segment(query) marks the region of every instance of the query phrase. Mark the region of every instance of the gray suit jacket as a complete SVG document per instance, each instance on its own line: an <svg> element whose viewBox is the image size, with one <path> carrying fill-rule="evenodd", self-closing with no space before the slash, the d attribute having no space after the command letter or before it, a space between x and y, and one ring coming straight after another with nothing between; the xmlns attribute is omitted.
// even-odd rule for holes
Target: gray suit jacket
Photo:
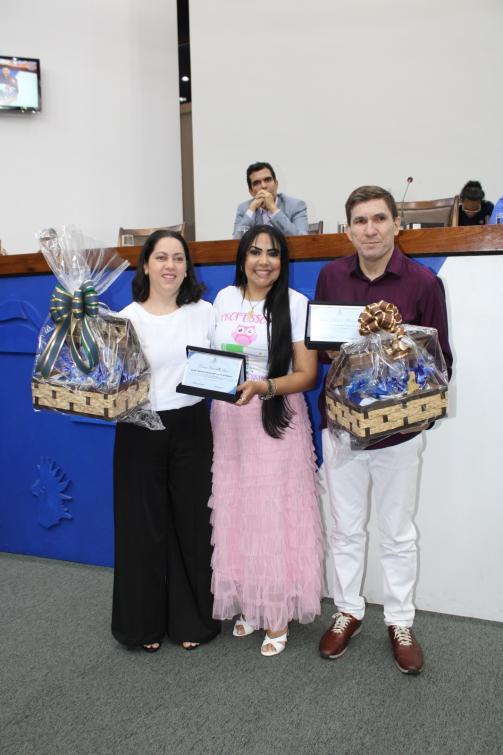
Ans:
<svg viewBox="0 0 503 755"><path fill-rule="evenodd" d="M308 220L306 203L302 200L286 196L282 193L278 193L276 201L279 210L271 219L271 223L283 233L287 236L308 235ZM246 212L252 199L249 199L238 206L233 232L233 238L240 238L243 234L243 230L261 222L260 217L260 213L255 213L251 218ZM258 214L257 220L255 219Z"/></svg>

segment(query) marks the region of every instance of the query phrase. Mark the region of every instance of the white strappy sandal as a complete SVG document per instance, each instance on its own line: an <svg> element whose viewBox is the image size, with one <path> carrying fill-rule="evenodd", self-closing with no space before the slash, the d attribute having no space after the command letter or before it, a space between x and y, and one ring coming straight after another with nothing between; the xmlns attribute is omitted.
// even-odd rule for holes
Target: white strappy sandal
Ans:
<svg viewBox="0 0 503 755"><path fill-rule="evenodd" d="M235 622L233 630L233 636L238 637L243 637L249 635L255 631L255 628L244 619L241 615ZM239 627L242 631L236 631Z"/></svg>
<svg viewBox="0 0 503 755"><path fill-rule="evenodd" d="M261 654L266 657L270 657L275 656L279 654L285 650L288 637L288 631L282 635L274 638L268 636L267 631L262 644L261 650ZM273 650L265 650L267 645L272 645Z"/></svg>

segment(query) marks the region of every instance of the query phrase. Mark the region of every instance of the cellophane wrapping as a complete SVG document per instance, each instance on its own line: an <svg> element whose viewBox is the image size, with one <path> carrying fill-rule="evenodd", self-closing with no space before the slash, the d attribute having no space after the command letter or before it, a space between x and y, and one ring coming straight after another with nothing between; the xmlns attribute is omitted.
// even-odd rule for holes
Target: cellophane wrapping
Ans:
<svg viewBox="0 0 503 755"><path fill-rule="evenodd" d="M58 280L58 284L51 298L50 313L40 330L32 380L34 408L42 408L114 421L129 421L151 429L162 429L162 424L158 415L151 410L149 402L150 368L131 322L111 311L97 299L129 265L114 249L99 247L75 228L65 227L59 233L52 229L46 229L39 234L41 250L49 266Z"/></svg>
<svg viewBox="0 0 503 755"><path fill-rule="evenodd" d="M329 430L339 441L341 448L363 449L392 435L422 430L446 413L448 374L436 329L417 326L403 325L403 335L382 331L364 336L356 340L343 344L328 373L326 383L327 417Z"/></svg>

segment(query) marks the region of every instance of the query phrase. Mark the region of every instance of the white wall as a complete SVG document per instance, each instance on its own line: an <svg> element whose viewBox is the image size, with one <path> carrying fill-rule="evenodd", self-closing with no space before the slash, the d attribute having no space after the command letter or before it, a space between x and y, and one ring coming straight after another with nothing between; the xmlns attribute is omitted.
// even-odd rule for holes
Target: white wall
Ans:
<svg viewBox="0 0 503 755"><path fill-rule="evenodd" d="M269 160L277 170L281 190L307 200L310 220L325 219L325 232L334 232L343 215L344 201L352 189L364 183L379 183L401 197L407 175L415 178L407 197L414 200L454 195L469 178L481 179L488 198L494 200L503 193L503 138L503 99L501 95L503 4L500 0L407 0L313 0L299 4L288 0L257 0L252 5L234 0L190 0L196 223L198 239L229 238L237 203L247 198L245 167L255 160Z"/></svg>
<svg viewBox="0 0 503 755"><path fill-rule="evenodd" d="M119 226L142 227L180 223L182 219L176 6L175 0L43 0L2 0L0 34L0 54L41 58L43 113L32 115L0 114L0 173L1 177L0 236L4 247L11 253L37 250L35 234L43 226L75 223L88 234L106 243L116 243Z"/></svg>

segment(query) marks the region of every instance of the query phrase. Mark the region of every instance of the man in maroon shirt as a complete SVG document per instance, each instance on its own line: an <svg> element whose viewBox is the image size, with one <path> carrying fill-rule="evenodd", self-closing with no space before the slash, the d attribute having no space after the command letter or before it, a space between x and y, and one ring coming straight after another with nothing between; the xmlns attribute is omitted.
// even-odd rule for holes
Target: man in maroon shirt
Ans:
<svg viewBox="0 0 503 755"><path fill-rule="evenodd" d="M413 597L417 568L417 534L413 521L423 440L422 433L394 435L364 450L351 451L348 458L336 463L337 444L327 431L324 390L320 398L324 466L333 519L333 529L330 539L334 565L334 601L337 610L333 622L320 641L320 654L327 659L339 658L346 650L349 642L361 629L365 607L361 591L365 564L366 528L370 489L377 515L384 586L384 616L396 664L403 673L417 674L423 669L423 654L412 630L415 611ZM397 305L405 323L436 328L449 372L452 364L452 355L449 347L444 287L440 279L425 267L403 255L395 245L400 223L395 200L389 192L377 186L364 186L353 191L346 203L348 235L356 250L355 255L334 260L322 269L317 283L316 300L351 304L367 304L383 300Z"/></svg>

